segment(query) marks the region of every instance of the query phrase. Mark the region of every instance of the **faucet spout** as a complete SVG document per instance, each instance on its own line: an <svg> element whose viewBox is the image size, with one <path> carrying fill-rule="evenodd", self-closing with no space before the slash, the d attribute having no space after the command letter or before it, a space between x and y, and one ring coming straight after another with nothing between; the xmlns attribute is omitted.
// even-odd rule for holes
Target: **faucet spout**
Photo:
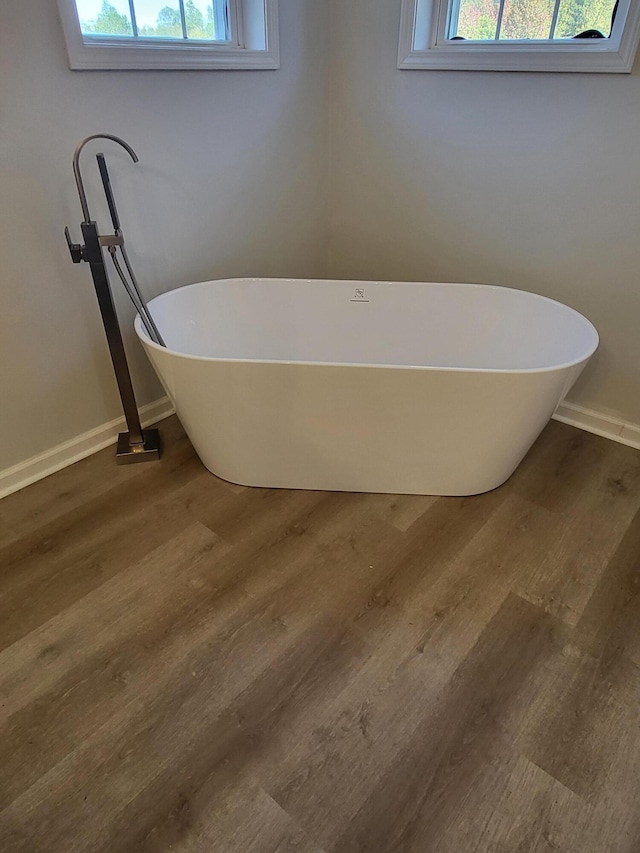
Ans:
<svg viewBox="0 0 640 853"><path fill-rule="evenodd" d="M80 168L80 154L87 143L95 139L107 139L115 142L124 148L130 155L134 163L138 163L139 159L132 147L122 139L112 134L93 134L84 139L76 148L73 159L73 170L85 222L90 223L91 219L84 184Z"/></svg>

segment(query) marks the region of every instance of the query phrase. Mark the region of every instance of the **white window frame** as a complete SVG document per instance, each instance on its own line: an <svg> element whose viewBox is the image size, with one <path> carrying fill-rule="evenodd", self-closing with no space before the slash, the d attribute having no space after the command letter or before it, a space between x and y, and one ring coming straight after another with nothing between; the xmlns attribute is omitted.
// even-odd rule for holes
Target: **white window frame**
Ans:
<svg viewBox="0 0 640 853"><path fill-rule="evenodd" d="M640 0L621 0L610 39L580 39L554 42L545 40L490 42L451 40L446 38L446 26L450 0L402 0L398 68L405 69L571 72L630 73L640 37Z"/></svg>
<svg viewBox="0 0 640 853"><path fill-rule="evenodd" d="M69 65L72 70L246 70L276 69L280 67L278 15L277 0L229 0L232 28L233 42L214 42L126 37L92 36L82 34L75 0L58 0L59 12L67 46Z"/></svg>

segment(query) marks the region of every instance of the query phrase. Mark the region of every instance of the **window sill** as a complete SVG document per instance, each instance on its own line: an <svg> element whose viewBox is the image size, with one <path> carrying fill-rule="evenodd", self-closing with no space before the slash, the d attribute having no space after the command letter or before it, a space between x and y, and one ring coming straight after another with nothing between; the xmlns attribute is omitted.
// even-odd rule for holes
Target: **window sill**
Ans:
<svg viewBox="0 0 640 853"><path fill-rule="evenodd" d="M235 47L182 45L176 49L162 45L152 46L124 45L112 42L79 46L69 58L69 65L72 70L260 70L277 69L281 66L277 49L265 50L254 50Z"/></svg>
<svg viewBox="0 0 640 853"><path fill-rule="evenodd" d="M413 51L399 56L398 69L460 70L465 71L512 71L614 73L631 73L634 56L626 57L619 52L605 51L599 52L586 46L571 50L546 46L537 49L531 48L503 46L496 48L492 46L466 46L448 46L436 47L426 51Z"/></svg>

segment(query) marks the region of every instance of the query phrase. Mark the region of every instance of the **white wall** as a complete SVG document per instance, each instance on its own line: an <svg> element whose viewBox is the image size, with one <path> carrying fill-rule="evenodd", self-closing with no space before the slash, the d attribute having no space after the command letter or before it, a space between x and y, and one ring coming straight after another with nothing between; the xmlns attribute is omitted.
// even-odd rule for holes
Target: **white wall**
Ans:
<svg viewBox="0 0 640 853"><path fill-rule="evenodd" d="M400 0L332 0L332 71L333 120L330 267L332 275L355 278L434 280L494 283L536 291L570 304L591 318L601 334L602 347L571 394L573 402L640 424L640 80L638 63L632 75L429 72L396 70Z"/></svg>
<svg viewBox="0 0 640 853"><path fill-rule="evenodd" d="M323 276L326 257L326 7L314 0L280 0L282 69L263 72L69 72L55 0L2 0L0 24L0 471L121 415L121 410L88 267L71 265L62 233L67 223L78 240L81 215L70 165L76 143L93 132L110 132L121 136L136 148L142 162L136 167L110 143L85 150L85 172L97 176L94 153L105 150L132 259L144 292L149 297L171 287L211 277L252 275ZM134 313L118 287L118 299L140 405L163 394L129 328ZM104 217L98 186L93 180L92 214Z"/></svg>

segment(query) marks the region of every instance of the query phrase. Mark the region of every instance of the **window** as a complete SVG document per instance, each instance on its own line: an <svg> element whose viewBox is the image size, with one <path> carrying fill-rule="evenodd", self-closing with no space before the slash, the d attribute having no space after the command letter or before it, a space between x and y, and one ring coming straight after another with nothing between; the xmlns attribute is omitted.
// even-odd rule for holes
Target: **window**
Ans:
<svg viewBox="0 0 640 853"><path fill-rule="evenodd" d="M80 70L119 69L270 69L279 67L277 12L277 0L57 0L66 39L70 68Z"/></svg>
<svg viewBox="0 0 640 853"><path fill-rule="evenodd" d="M429 69L612 72L630 72L640 35L640 3L635 0L506 0L403 0L398 67L404 69Z"/></svg>

